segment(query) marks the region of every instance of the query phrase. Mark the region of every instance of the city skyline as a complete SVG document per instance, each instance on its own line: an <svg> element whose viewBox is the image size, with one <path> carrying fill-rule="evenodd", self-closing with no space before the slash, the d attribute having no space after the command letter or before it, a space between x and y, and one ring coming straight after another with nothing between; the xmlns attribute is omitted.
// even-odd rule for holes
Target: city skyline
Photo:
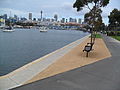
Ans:
<svg viewBox="0 0 120 90"><path fill-rule="evenodd" d="M31 13L33 14L33 18L39 18L41 17L40 12L42 9L43 13L43 17L48 18L53 18L55 14L57 14L59 19L64 18L72 17L75 18L81 18L83 21L84 14L88 12L88 10L86 9L82 10L84 11L77 12L72 6L75 1L76 0L63 1L65 0L54 0L50 1L34 0L34 2L31 0L18 0L20 1L16 0L1 0L0 13L0 15L4 14L8 14L9 17L10 15L10 11L12 16L14 15L14 14L20 17L24 17L28 18L28 14ZM111 11L115 8L120 9L120 4L119 6L120 1L118 0L110 0L110 3L104 8L102 8L103 12L102 14L103 20L105 24L108 24L108 17L107 17Z"/></svg>

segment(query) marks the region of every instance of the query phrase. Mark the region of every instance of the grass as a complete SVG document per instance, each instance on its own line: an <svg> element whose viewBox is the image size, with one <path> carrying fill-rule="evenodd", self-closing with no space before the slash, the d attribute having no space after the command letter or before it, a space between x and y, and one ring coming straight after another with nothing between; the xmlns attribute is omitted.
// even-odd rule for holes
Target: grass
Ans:
<svg viewBox="0 0 120 90"><path fill-rule="evenodd" d="M96 38L102 38L100 34L94 34L93 35L94 38L94 35L96 35ZM90 37L91 37L91 36L90 35Z"/></svg>
<svg viewBox="0 0 120 90"><path fill-rule="evenodd" d="M120 41L120 36L110 36L113 38Z"/></svg>
<svg viewBox="0 0 120 90"><path fill-rule="evenodd" d="M102 38L100 34L95 34L96 36L96 38Z"/></svg>

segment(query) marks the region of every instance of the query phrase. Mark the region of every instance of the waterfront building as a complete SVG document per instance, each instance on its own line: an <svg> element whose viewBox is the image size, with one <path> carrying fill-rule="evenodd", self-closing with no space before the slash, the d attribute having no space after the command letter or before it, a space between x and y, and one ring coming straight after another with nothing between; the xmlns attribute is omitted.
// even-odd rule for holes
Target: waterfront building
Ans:
<svg viewBox="0 0 120 90"><path fill-rule="evenodd" d="M69 18L69 22L75 22L76 24L77 20L76 18L75 18Z"/></svg>
<svg viewBox="0 0 120 90"><path fill-rule="evenodd" d="M66 24L68 21L68 19L66 19Z"/></svg>
<svg viewBox="0 0 120 90"><path fill-rule="evenodd" d="M51 19L51 22L54 22L54 19Z"/></svg>
<svg viewBox="0 0 120 90"><path fill-rule="evenodd" d="M46 17L45 19L44 17L42 21L46 21Z"/></svg>
<svg viewBox="0 0 120 90"><path fill-rule="evenodd" d="M18 20L16 19L18 18L17 15L14 15L14 19Z"/></svg>
<svg viewBox="0 0 120 90"><path fill-rule="evenodd" d="M62 18L61 23L65 23L65 18Z"/></svg>
<svg viewBox="0 0 120 90"><path fill-rule="evenodd" d="M36 18L33 18L33 21L36 21Z"/></svg>
<svg viewBox="0 0 120 90"><path fill-rule="evenodd" d="M58 15L56 13L54 16L55 21L58 21Z"/></svg>
<svg viewBox="0 0 120 90"><path fill-rule="evenodd" d="M0 19L0 27L5 27L5 19L1 18Z"/></svg>
<svg viewBox="0 0 120 90"><path fill-rule="evenodd" d="M77 19L75 17L74 22L77 23Z"/></svg>
<svg viewBox="0 0 120 90"><path fill-rule="evenodd" d="M7 14L4 14L3 17L3 19L7 20Z"/></svg>
<svg viewBox="0 0 120 90"><path fill-rule="evenodd" d="M32 13L29 13L29 20L32 20Z"/></svg>
<svg viewBox="0 0 120 90"><path fill-rule="evenodd" d="M38 21L41 21L41 18L38 18Z"/></svg>
<svg viewBox="0 0 120 90"><path fill-rule="evenodd" d="M50 18L47 18L46 21L50 22Z"/></svg>
<svg viewBox="0 0 120 90"><path fill-rule="evenodd" d="M20 18L21 21L25 21L28 20L24 17Z"/></svg>
<svg viewBox="0 0 120 90"><path fill-rule="evenodd" d="M69 20L69 22L73 22L73 18L70 17Z"/></svg>
<svg viewBox="0 0 120 90"><path fill-rule="evenodd" d="M78 22L80 25L81 23L81 19L79 17Z"/></svg>
<svg viewBox="0 0 120 90"><path fill-rule="evenodd" d="M39 12L41 13L41 20L42 22L42 17L43 11Z"/></svg>
<svg viewBox="0 0 120 90"><path fill-rule="evenodd" d="M19 21L19 19L17 15L14 15L14 17L15 21Z"/></svg>

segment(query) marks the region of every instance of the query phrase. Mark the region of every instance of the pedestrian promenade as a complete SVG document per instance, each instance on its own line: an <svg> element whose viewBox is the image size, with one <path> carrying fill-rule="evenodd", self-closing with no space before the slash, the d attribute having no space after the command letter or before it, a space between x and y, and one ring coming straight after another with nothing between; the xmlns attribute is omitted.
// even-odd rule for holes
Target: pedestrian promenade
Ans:
<svg viewBox="0 0 120 90"><path fill-rule="evenodd" d="M51 77L48 76L48 78L42 77L46 79L44 79L37 81L36 82L21 86L12 90L28 90L26 89L33 90L68 90L119 90L120 88L119 89L120 78L119 80L120 73L120 69L119 71L120 65L120 59L119 61L120 55L118 54L120 50L120 43L117 41L111 38L104 35L103 36L103 40L104 40L112 55L112 56L107 57L103 59L104 58L100 58L103 60L96 60L98 61L93 63L83 66L85 65L80 65L83 67L74 67L76 68L69 71L69 70L59 74L55 75ZM91 52L88 58L92 58L92 60L94 60L93 57L95 58L94 56L98 57L99 55L100 54L104 54L105 49L103 48L100 53L99 53L95 53L96 48L100 49L101 45L102 44L98 44L94 50L94 51ZM61 58L61 59L67 57L66 55L71 53L72 51L71 49L71 51ZM68 57L71 58L72 58L72 54ZM76 50L77 47L76 47L72 50ZM67 58L67 61L71 60ZM80 53L76 55L81 55ZM84 56L84 52L82 55ZM53 68L57 69L56 67ZM43 74L45 71L44 69ZM100 41L98 40L97 40L95 41ZM59 58L58 62L60 60ZM66 64L65 66L67 67ZM64 63L66 63L65 61ZM69 65L68 63L67 65ZM51 68L52 70L52 67Z"/></svg>
<svg viewBox="0 0 120 90"><path fill-rule="evenodd" d="M18 69L6 75L0 77L0 90L7 90L11 88L17 87L26 84L24 83L31 79L38 74L44 70L49 66L52 64L61 57L63 56L70 51L75 47L80 44L90 36L88 35L80 39L65 46L64 47L57 50L38 59L33 61L34 62L29 63Z"/></svg>
<svg viewBox="0 0 120 90"><path fill-rule="evenodd" d="M85 65L86 65L96 62L105 58L111 57L111 55L105 44L103 40L99 38L96 38L96 40L95 44L93 48L94 50L90 52L89 53L89 57L86 57L86 52L84 52L82 51L87 42L90 42L90 38L89 38L77 46L68 53L66 54L51 65L47 68L34 77L30 80L25 83L25 84L29 83L42 79L52 76L56 75L57 74L65 72L76 68L81 67Z"/></svg>

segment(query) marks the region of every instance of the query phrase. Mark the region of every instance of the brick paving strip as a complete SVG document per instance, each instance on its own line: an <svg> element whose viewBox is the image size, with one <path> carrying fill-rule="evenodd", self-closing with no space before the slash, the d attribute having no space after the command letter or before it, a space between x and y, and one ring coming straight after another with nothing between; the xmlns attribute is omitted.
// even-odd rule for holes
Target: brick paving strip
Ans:
<svg viewBox="0 0 120 90"><path fill-rule="evenodd" d="M24 83L26 84L37 81L38 80L39 80L52 76L68 71L76 68L81 67L85 65L87 65L98 61L106 58L111 57L111 55L103 40L99 38L97 38L95 44L93 48L94 50L89 53L89 57L86 57L86 52L82 52L83 49L87 42L88 43L90 40L90 38L89 38L74 48L69 52L59 59L47 68L35 76L30 80Z"/></svg>

